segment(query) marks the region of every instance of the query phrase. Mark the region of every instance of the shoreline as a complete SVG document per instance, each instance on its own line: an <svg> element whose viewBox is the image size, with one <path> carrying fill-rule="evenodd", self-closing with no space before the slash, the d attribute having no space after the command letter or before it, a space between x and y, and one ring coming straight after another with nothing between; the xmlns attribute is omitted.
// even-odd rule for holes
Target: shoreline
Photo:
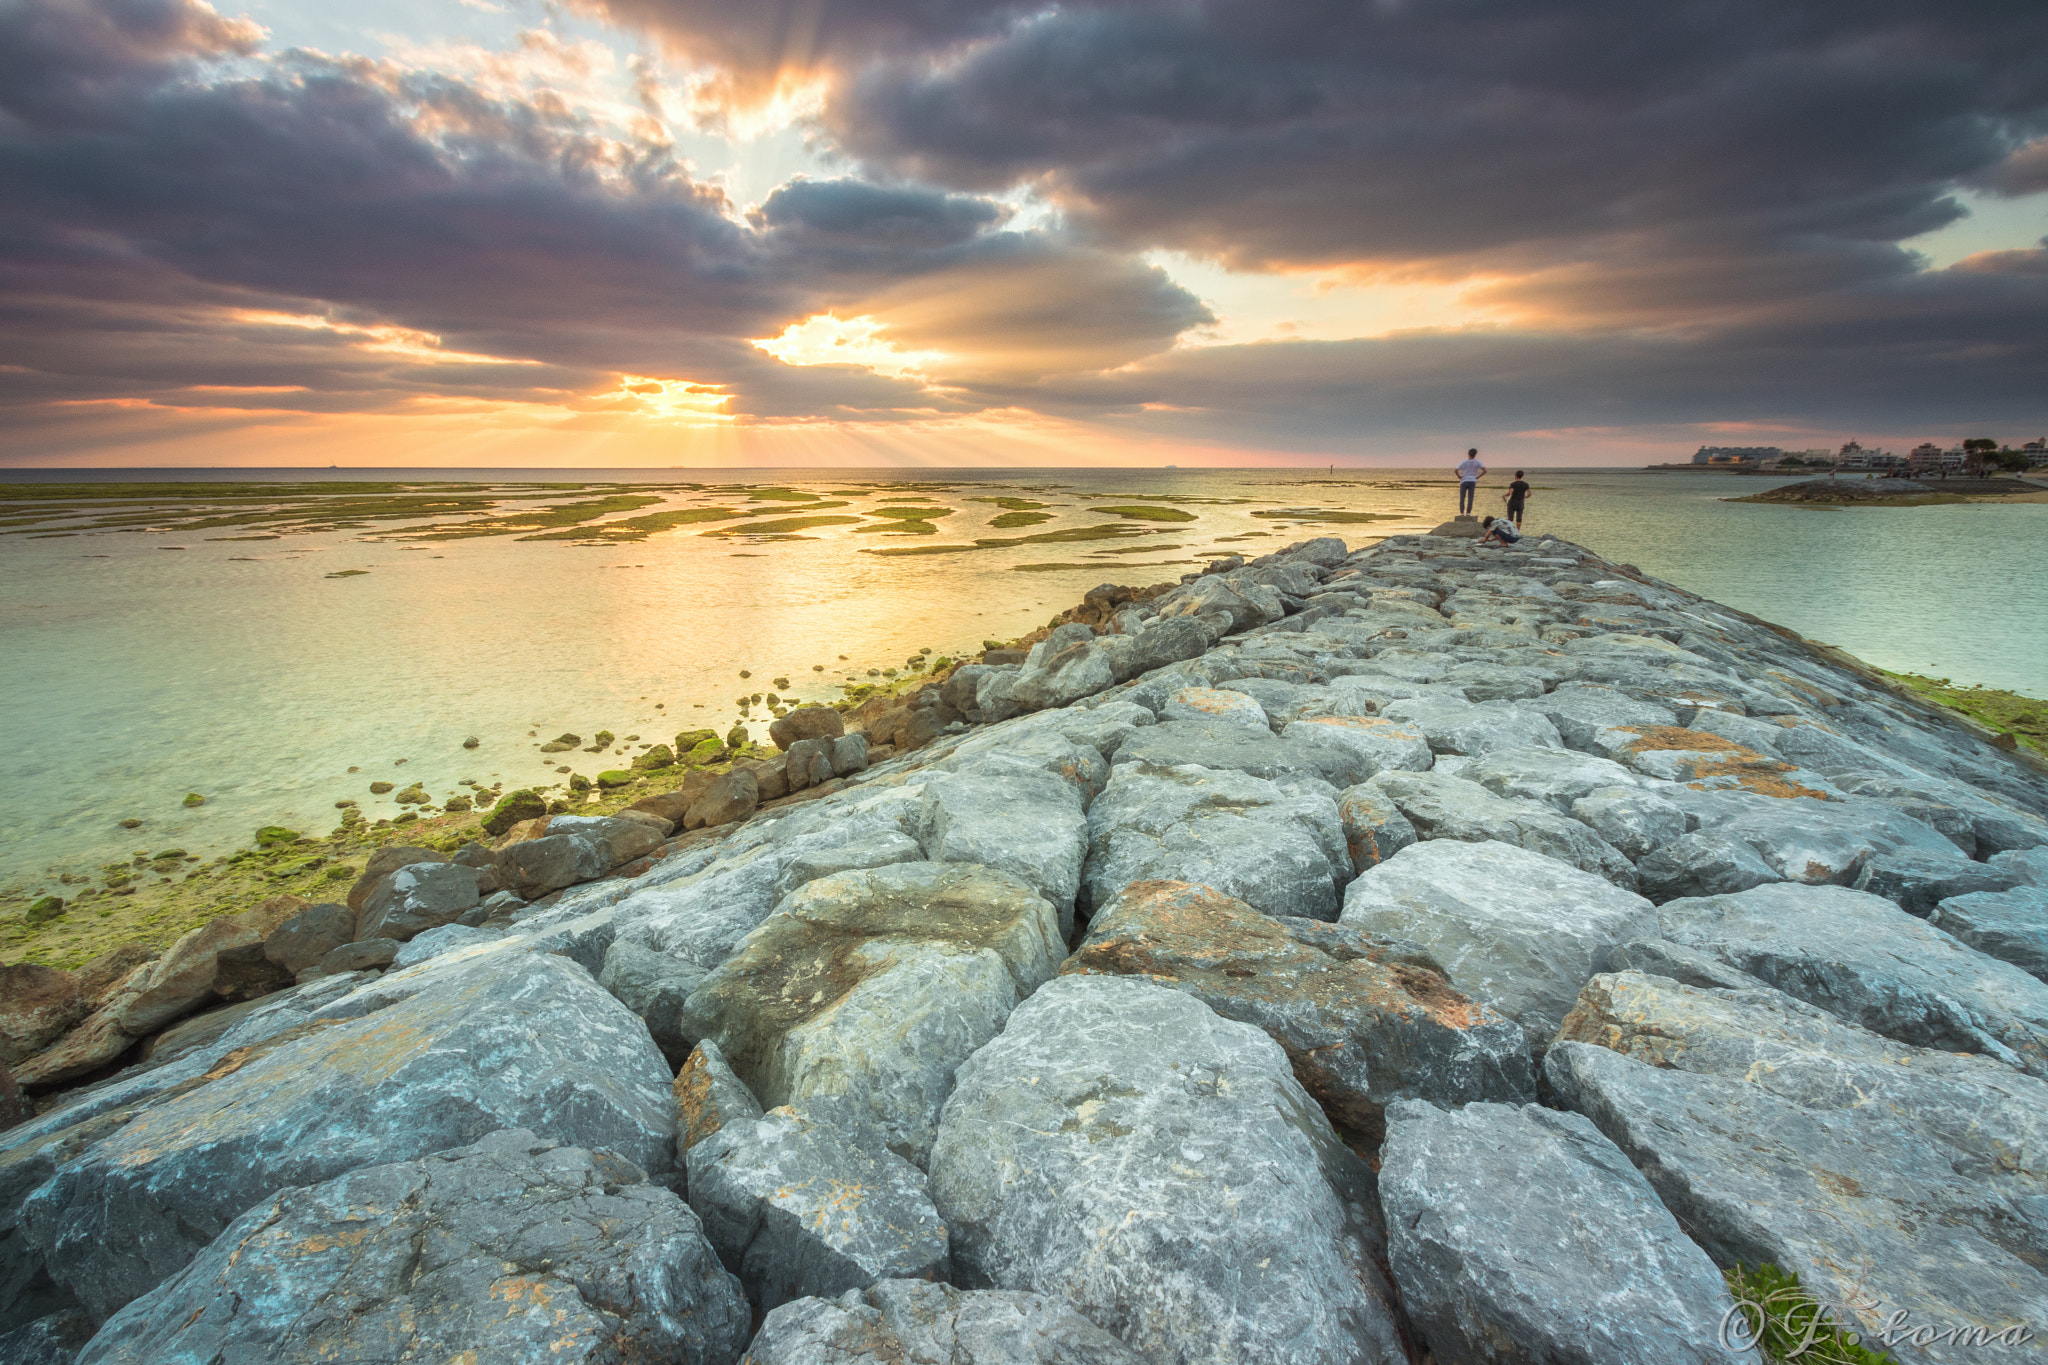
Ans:
<svg viewBox="0 0 2048 1365"><path fill-rule="evenodd" d="M244 912L282 894L314 903L346 888L376 849L402 843L451 852L477 837L498 800L524 791L537 794L553 813L606 817L701 778L714 778L779 756L764 734L768 723L793 708L764 706L760 715L740 714L750 743L695 760L677 752L673 764L641 768L624 749L608 745L606 757L619 760L629 782L610 786L579 772L545 784L475 786L469 810L409 802L390 817L351 820L363 807L355 798L336 802L341 822L325 836L266 822L250 835L250 845L207 858L174 845L87 873L65 868L0 889L0 966L22 961L74 970L111 949L134 943L158 951L214 918ZM1950 686L1946 679L1887 670L1765 619L1737 613L1952 721L2048 772L2048 700L2004 689ZM786 699L794 706L826 705L850 717L873 701L911 696L996 649L1024 649L1087 608L1086 601L1014 641L984 641L983 652L958 659L927 653L934 662L923 670L851 668L876 680L840 684L844 696L830 701ZM30 911L53 895L63 900L62 913L31 924ZM642 753L666 742L659 738L638 744ZM395 779L381 798L404 794ZM264 840L262 835L282 830L293 837ZM1169 588L1171 580L1135 592Z"/></svg>
<svg viewBox="0 0 2048 1365"><path fill-rule="evenodd" d="M192 884L214 883L216 886L231 862L237 875L226 879L234 887L238 903L268 886L303 887L305 874L280 875L277 881L268 880L292 862L266 851L257 867L259 851L247 847L256 829L283 824L317 835L325 828L327 800L323 798L300 804L293 794L313 789L313 782L292 781L292 774L284 774L290 784L284 800L239 801L233 807L235 824L225 828L225 813L198 812L211 827L205 835L193 834L188 825L201 822L181 822L175 809L182 787L168 787L164 813L151 816L150 822L134 832L132 843L53 860L36 859L41 866L29 862L34 842L24 839L20 869L0 888L0 961L16 960L31 950L18 933L20 914L43 895L61 895L68 902L86 888L104 889L108 875L125 878L145 889L121 900L149 899L153 896L180 903L151 914L145 920L156 937L173 936L173 926L197 922L193 917L201 913L201 907L185 906L188 896L155 889L165 886L155 864L169 861L146 855L138 864L136 855L165 853L174 848L182 849L176 864L166 867L175 889L185 887L187 873L209 868L209 875ZM408 740L414 766L377 769L375 763L366 762L361 775L333 781L333 796L360 802L360 809L395 819L401 812L390 803L393 792L374 797L364 790L373 777L390 778L396 790L409 784L404 775L419 771L424 756L441 774L433 783L433 793L440 798L470 789L449 785L455 776L485 778L486 783L495 784L497 790L559 787L567 776L534 771L538 766L522 754L531 754L538 742L551 738L552 730L519 739L517 730L501 725L483 731L491 742L486 752L496 755L478 767L451 767L432 751L424 753ZM846 662L830 665L832 672L822 675L818 683L841 694L820 696L821 688L807 683L810 674L797 677L803 701L844 700L844 691L836 679L842 669L861 676L870 671ZM689 700L691 694L669 695L666 724L681 727L694 723L685 718L697 713ZM635 730L649 743L667 742L670 736L651 729L644 719L628 724L613 720L610 726L626 734ZM126 922L132 917L110 903L109 898L97 897L81 907L81 913L95 914L97 910L112 909L107 922ZM103 818L109 830L121 817L132 817L146 812L138 807L122 808L110 805L93 819ZM587 724L588 715L609 710L631 718L634 713L609 704L600 707L567 707L566 712ZM754 669L755 676L739 684L749 688L759 687L763 693L773 690L787 696L791 689L772 689L766 670ZM592 779L601 766L582 753L564 754L563 757L575 759L581 771L579 776ZM729 700L713 701L703 710L706 717L729 718L732 712ZM365 849L351 844L343 854L326 853L331 863L338 857L363 857ZM341 759L329 759L324 770L328 774L338 773ZM1099 566L1105 576L1116 573L1118 566L1109 560ZM1948 664L1947 656L1938 650L1913 658L1943 659ZM778 485L758 484L756 493L778 492ZM629 755L608 754L604 763L624 762ZM279 809L296 809L296 818L278 818ZM451 818L436 815L434 829L449 824ZM859 686L891 681L878 676L854 685ZM189 827L173 834L162 826L184 824ZM701 688L694 695L707 699L715 694ZM1018 598L1032 597L1031 589L1019 589ZM1019 627L1014 619L1004 624L1009 631ZM222 528L220 533L237 534L237 528ZM724 720L695 722L696 724L724 724ZM241 873L260 872L257 878L240 876ZM2027 700L2015 692L2014 704ZM85 937L101 942L102 935L93 934ZM566 708L556 705L553 709L560 715ZM409 752L399 747L391 756ZM1131 564L1129 568L1140 572L1148 571ZM897 683L908 683L909 679L899 676ZM2035 500L2032 495L2022 495L2027 502ZM590 490L602 487L600 484L587 485ZM586 735L585 723L576 725ZM828 653L814 656L829 660ZM948 627L943 634L956 634ZM450 735L450 744L460 732ZM645 712L644 700L638 709ZM202 794L213 795L202 787ZM59 880L68 875L72 881ZM318 780L325 785L327 776Z"/></svg>
<svg viewBox="0 0 2048 1365"><path fill-rule="evenodd" d="M763 687L760 710L742 709L737 725L748 730L748 743L697 755L675 752L674 737L718 735L712 727L693 727L636 744L641 753L667 748L674 761L644 768L624 746L643 737L613 737L594 773L559 774L545 783L475 785L470 796L451 795L438 802L406 802L389 815L351 820L371 801L393 801L407 790L403 779L362 779L385 790L336 801L338 826L324 835L265 820L243 839L247 845L208 857L174 844L90 869L59 866L0 888L0 967L20 961L74 970L109 950L132 944L160 951L191 930L221 916L239 914L281 895L316 903L344 892L376 849L404 843L449 852L482 835L483 824L501 799L526 791L538 795L553 814L610 816L641 801L780 756L766 734L769 724L796 707L828 706L850 717L875 703L912 696L995 649L1027 647L1074 614L1070 608L1042 627L1010 641L986 640L982 651L956 659L927 650L923 667L851 668L867 680L839 684L840 698L803 700ZM32 912L55 896L63 909L35 922ZM631 779L608 786L601 778L616 773ZM135 829L138 844L149 843L146 826ZM531 732L520 743L550 746ZM447 809L447 800L467 800L469 808ZM784 707L765 704L769 694L789 702ZM572 753L580 759L591 751L579 744Z"/></svg>

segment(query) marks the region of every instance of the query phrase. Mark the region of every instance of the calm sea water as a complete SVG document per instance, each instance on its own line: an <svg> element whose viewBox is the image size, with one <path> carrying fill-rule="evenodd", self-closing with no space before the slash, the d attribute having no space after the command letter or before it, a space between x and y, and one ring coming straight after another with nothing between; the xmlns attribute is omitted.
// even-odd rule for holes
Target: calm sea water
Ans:
<svg viewBox="0 0 2048 1365"><path fill-rule="evenodd" d="M208 532L129 532L56 539L0 538L0 884L174 845L207 855L244 845L263 822L324 833L347 796L375 817L397 809L366 791L371 780L420 781L439 799L461 778L514 785L561 780L532 746L562 731L668 741L679 728L731 725L743 692L834 698L847 672L898 665L922 647L952 655L1035 628L1099 581L1159 582L1211 553L1266 550L1311 534L1338 533L1355 545L1446 520L1456 498L1442 471L1314 471L424 471L150 471L151 479L742 480L820 492L897 479L953 510L935 537L883 537L832 525L789 540L706 536L692 525L637 543L592 547L495 537L403 546L337 530L252 544L207 540ZM2033 692L2048 690L2048 607L2008 569L2048 531L2048 505L1823 511L1724 502L1779 481L1723 475L1539 470L1527 523L1885 666ZM864 549L1039 533L1118 520L1086 505L1088 495L1244 500L1187 503L1198 519L1128 540L1020 545L956 554L877 556ZM1048 503L1053 520L1018 530L990 530L994 495ZM1389 514L1388 521L1332 525L1253 513L1312 507ZM572 753L584 773L623 761ZM179 805L189 790L208 797L202 808Z"/></svg>

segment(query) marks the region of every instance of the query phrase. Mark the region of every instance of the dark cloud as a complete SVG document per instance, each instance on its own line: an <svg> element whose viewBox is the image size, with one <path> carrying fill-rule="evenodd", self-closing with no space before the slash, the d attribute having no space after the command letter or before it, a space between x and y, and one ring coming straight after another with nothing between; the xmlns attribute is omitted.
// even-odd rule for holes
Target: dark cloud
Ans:
<svg viewBox="0 0 2048 1365"><path fill-rule="evenodd" d="M1693 333L1445 331L1331 342L1287 342L1177 349L1110 375L983 392L977 398L1110 422L1121 429L1195 442L1326 453L1472 433L1473 438L1555 429L1678 427L1740 421L1798 429L1950 431L1957 423L1980 422L2035 429L2047 421L2037 379L2048 370L2048 270L1994 276L1960 268L1905 279L1885 290L1826 302L1792 301L1766 317Z"/></svg>
<svg viewBox="0 0 2048 1365"><path fill-rule="evenodd" d="M1010 216L1005 206L979 197L942 193L916 187L886 187L851 178L812 180L800 177L775 189L750 217L760 226L799 240L808 239L856 247L943 247L964 243Z"/></svg>
<svg viewBox="0 0 2048 1365"><path fill-rule="evenodd" d="M618 387L621 374L716 385L741 421L881 423L1015 406L1191 440L1335 450L1362 433L1775 419L2022 420L2045 366L2043 249L1987 252L1936 272L1900 244L1961 216L1958 188L2018 196L2048 189L2048 8L2033 0L1932 7L1917 0L1550 0L1074 0L1056 5L945 0L583 0L723 73L712 95L756 101L792 76L825 83L817 135L849 173L783 184L745 218L662 138L601 128L552 97L505 97L453 75L360 58L262 51L255 28L188 0L0 0L0 419L20 433L77 401L293 413L430 411L525 400L603 416L658 399ZM1517 330L1408 334L1367 341L1183 348L1210 311L1138 253L1175 248L1247 268L1295 266L1471 284L1467 301L1520 321ZM823 311L875 319L916 366L784 365L748 343ZM1020 230L1004 197L1019 187L1056 212L1048 225Z"/></svg>
<svg viewBox="0 0 2048 1365"><path fill-rule="evenodd" d="M983 188L1042 179L1078 218L1119 243L1172 245L1246 263L1408 262L1548 243L1561 254L1586 237L1680 229L1889 242L1930 229L1959 212L1944 200L1951 185L2000 163L2021 139L2048 126L2048 11L2029 0L1934 9L1905 0L1783 4L1757 0L1703 0L1652 6L1593 0L1530 6L1515 0L1335 5L1322 0L1200 0L1190 4L1066 5L1017 19L997 38L955 47L934 29L926 46L847 66L828 118L843 145L873 162L943 182Z"/></svg>
<svg viewBox="0 0 2048 1365"><path fill-rule="evenodd" d="M846 178L788 183L743 222L719 189L696 180L665 140L609 134L551 98L496 98L455 77L357 58L256 52L252 30L187 0L32 0L0 11L0 405L105 397L317 411L415 409L432 398L558 402L607 386L610 373L654 374L731 386L743 415L794 416L808 394L819 418L958 406L900 380L793 374L744 343L819 310L936 277L962 317L1038 341L1013 353L1050 367L1150 353L1208 314L1157 272L1045 234L1000 232L1010 209L987 198ZM1072 356L1045 342L1051 308L1075 329ZM1023 260L1042 277L1035 293L1012 288ZM256 314L294 315L317 326L248 320ZM436 350L480 356L474 365L421 353ZM422 334L412 343L382 336L391 327Z"/></svg>
<svg viewBox="0 0 2048 1365"><path fill-rule="evenodd" d="M2048 192L2048 137L2042 137L2016 149L2006 159L1980 173L1976 183L1999 195L2018 196Z"/></svg>

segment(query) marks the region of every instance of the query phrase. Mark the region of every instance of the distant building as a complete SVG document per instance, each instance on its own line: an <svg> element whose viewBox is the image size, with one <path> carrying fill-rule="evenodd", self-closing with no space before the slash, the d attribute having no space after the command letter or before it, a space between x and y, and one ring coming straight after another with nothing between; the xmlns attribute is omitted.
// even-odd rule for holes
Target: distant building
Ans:
<svg viewBox="0 0 2048 1365"><path fill-rule="evenodd" d="M1715 447L1702 445L1694 455L1692 463L1698 465L1729 465L1754 464L1781 458L1784 453L1779 447Z"/></svg>
<svg viewBox="0 0 2048 1365"><path fill-rule="evenodd" d="M1923 442L1912 450L1908 456L1908 465L1911 472L1918 473L1940 470L1945 452L1943 448L1931 442Z"/></svg>

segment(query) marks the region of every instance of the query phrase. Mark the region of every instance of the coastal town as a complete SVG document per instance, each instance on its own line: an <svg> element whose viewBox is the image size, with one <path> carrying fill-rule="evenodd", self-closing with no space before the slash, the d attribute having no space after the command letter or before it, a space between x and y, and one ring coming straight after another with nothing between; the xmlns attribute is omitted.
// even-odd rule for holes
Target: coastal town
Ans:
<svg viewBox="0 0 2048 1365"><path fill-rule="evenodd" d="M1652 465L1650 469L1695 471L1699 468L1740 472L1850 471L1906 477L1967 475L1983 477L2004 473L2020 473L2048 465L2048 436L2027 441L2016 448L1989 437L1976 437L1946 446L1930 441L1919 444L1905 454L1865 447L1853 438L1834 450L1823 448L1787 450L1774 446L1699 446L1689 462Z"/></svg>

